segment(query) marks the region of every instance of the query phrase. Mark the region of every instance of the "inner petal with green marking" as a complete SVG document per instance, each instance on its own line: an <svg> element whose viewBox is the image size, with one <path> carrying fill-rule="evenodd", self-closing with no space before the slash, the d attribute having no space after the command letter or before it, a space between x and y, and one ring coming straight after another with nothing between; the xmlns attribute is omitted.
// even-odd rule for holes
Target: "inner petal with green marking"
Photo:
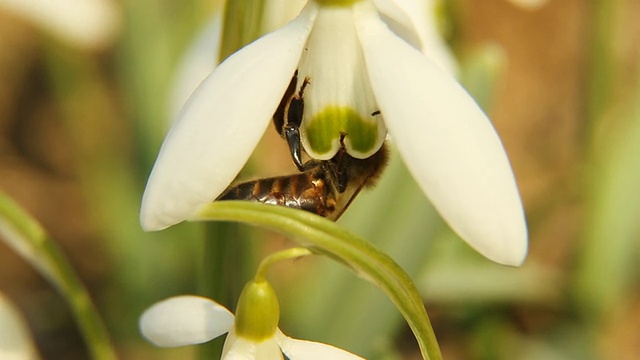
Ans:
<svg viewBox="0 0 640 360"><path fill-rule="evenodd" d="M352 6L327 6L321 5L312 31L309 37L298 68L298 89L306 77L310 81L304 92L304 112L300 130L301 138L304 149L310 157L321 160L327 160L333 157L341 147L341 138L347 153L354 157L362 159L367 158L377 152L384 142L387 131L370 86L363 55L355 27Z"/></svg>
<svg viewBox="0 0 640 360"><path fill-rule="evenodd" d="M377 150L378 128L378 123L364 120L359 113L349 107L328 106L323 110L313 115L312 120L307 123L306 130L306 136L309 148L318 153L330 153L332 149L339 144L339 137L336 139L336 135L345 134L344 143L348 150L357 154L364 154L369 153L373 149Z"/></svg>

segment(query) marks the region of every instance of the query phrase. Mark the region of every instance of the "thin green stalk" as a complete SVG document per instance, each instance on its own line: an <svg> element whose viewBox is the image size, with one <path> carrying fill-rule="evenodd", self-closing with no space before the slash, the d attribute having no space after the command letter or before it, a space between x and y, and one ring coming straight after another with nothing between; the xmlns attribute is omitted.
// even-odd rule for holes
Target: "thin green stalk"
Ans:
<svg viewBox="0 0 640 360"><path fill-rule="evenodd" d="M0 192L0 237L44 276L49 281L57 288L61 295L66 300L84 338L92 358L98 360L108 360L117 358L106 329L86 289L62 252L39 224L21 208L7 197L4 193Z"/></svg>
<svg viewBox="0 0 640 360"><path fill-rule="evenodd" d="M206 224L206 230L203 245L203 253L201 270L199 276L199 292L203 295L215 299L229 308L233 309L242 289L242 285L246 279L247 271L246 265L250 259L252 251L249 239L250 233L236 223L223 224L219 223ZM222 61L237 50L257 38L261 27L261 20L263 5L263 0L251 0L247 1L226 1L224 6L223 29L218 62ZM200 347L199 355L200 359L209 359L216 355L221 353L223 342L218 340Z"/></svg>
<svg viewBox="0 0 640 360"><path fill-rule="evenodd" d="M615 45L614 36L617 26L615 22L615 14L617 9L621 6L621 2L617 1L603 0L596 0L591 3L592 15L593 19L590 28L591 34L591 43L589 79L586 107L588 119L592 126L599 120L610 103L614 88L614 81L617 76L617 70L614 45Z"/></svg>
<svg viewBox="0 0 640 360"><path fill-rule="evenodd" d="M242 290L244 282L250 277L248 269L246 265L251 263L252 255L249 236L251 234L236 223L208 223L204 226L206 230L202 243L203 254L201 259L202 263L198 275L198 293L203 296L211 298L233 310L236 306L236 302ZM209 359L219 357L224 343L223 338L219 338L200 347L198 351L200 359Z"/></svg>
<svg viewBox="0 0 640 360"><path fill-rule="evenodd" d="M267 273L270 267L279 262L292 259L310 255L314 254L309 249L305 248L291 248L270 255L263 259L260 264L257 270L254 279L256 281L264 281Z"/></svg>
<svg viewBox="0 0 640 360"><path fill-rule="evenodd" d="M593 25L590 78L587 113L592 137L588 155L591 161L588 165L586 180L587 207L583 245L576 265L575 299L585 317L595 324L607 321L629 297L629 291L633 288L636 260L632 249L636 244L640 230L636 215L640 209L637 195L637 187L640 180L640 163L638 155L640 149L640 65L634 69L635 76L623 75L622 71L625 67L625 49L632 49L636 47L631 31L634 27L626 20L632 3L628 1L600 1L593 2Z"/></svg>
<svg viewBox="0 0 640 360"><path fill-rule="evenodd" d="M220 50L220 62L240 48L256 39L260 34L264 4L264 0L245 0L243 1L227 1L225 5L224 26Z"/></svg>
<svg viewBox="0 0 640 360"><path fill-rule="evenodd" d="M288 208L241 201L226 201L222 202L214 202L204 207L199 214L202 220L239 221L267 228L285 235L317 253L326 255L344 264L359 276L374 284L386 293L402 314L414 333L424 359L442 359L439 347L421 298L409 275L387 255L365 240L355 236L327 219L305 212Z"/></svg>

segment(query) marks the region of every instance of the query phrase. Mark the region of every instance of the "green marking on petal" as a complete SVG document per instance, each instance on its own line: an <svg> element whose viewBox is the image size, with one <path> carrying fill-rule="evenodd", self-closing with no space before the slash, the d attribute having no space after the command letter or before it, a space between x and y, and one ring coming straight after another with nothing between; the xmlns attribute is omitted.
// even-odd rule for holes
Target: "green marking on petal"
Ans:
<svg viewBox="0 0 640 360"><path fill-rule="evenodd" d="M322 111L316 114L306 127L306 136L312 151L319 154L325 154L332 150L334 143L340 139L340 134L345 134L350 146L353 150L361 153L365 153L373 150L377 143L378 135L378 123L374 121L367 121L360 116L356 111L348 107L328 106Z"/></svg>
<svg viewBox="0 0 640 360"><path fill-rule="evenodd" d="M363 153L373 150L377 143L378 135L378 124L375 122L366 122L359 118L357 119L360 121L347 121L346 125L347 129L346 131L351 147L356 151Z"/></svg>

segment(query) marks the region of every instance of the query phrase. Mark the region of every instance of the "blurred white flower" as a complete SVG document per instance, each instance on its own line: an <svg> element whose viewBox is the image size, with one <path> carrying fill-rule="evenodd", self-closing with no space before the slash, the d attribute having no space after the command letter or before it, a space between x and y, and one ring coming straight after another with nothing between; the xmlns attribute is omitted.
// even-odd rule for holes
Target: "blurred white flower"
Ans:
<svg viewBox="0 0 640 360"><path fill-rule="evenodd" d="M236 317L223 306L207 298L195 296L179 296L170 298L155 304L144 312L140 320L140 328L143 335L152 343L161 347L175 347L203 343L228 333L221 358L225 360L238 359L256 359L260 360L283 359L283 352L290 360L333 359L355 360L361 358L343 350L326 344L290 338L282 333L277 327L279 316L278 304L272 289L265 292L264 283L252 283L243 292L239 303ZM245 301L243 306L243 296Z"/></svg>
<svg viewBox="0 0 640 360"><path fill-rule="evenodd" d="M111 0L0 0L0 10L6 10L36 25L43 31L50 33L68 43L81 48L99 49L111 43L120 28L121 22L120 8Z"/></svg>
<svg viewBox="0 0 640 360"><path fill-rule="evenodd" d="M2 293L0 293L0 359L7 360L35 360L40 358L34 344L30 333L23 318L18 311Z"/></svg>
<svg viewBox="0 0 640 360"><path fill-rule="evenodd" d="M311 158L325 160L335 156L343 139L346 150L354 158L366 158L378 151L385 139L388 129L396 146L415 179L450 226L475 249L497 263L520 265L527 253L527 233L523 210L514 177L504 149L490 121L476 103L450 75L420 51L423 37L405 11L391 0L315 0L309 2L297 18L285 26L259 39L230 56L205 79L190 98L166 138L149 179L142 202L141 223L144 230L159 230L187 219L198 219L198 210L221 194L243 167L268 125L294 74L298 70L298 88L306 77L312 80L304 94L305 106L300 132L304 149Z"/></svg>
<svg viewBox="0 0 640 360"><path fill-rule="evenodd" d="M214 14L212 18L198 34L181 59L177 67L176 76L171 91L169 105L169 109L170 119L173 120L178 117L180 111L197 86L215 69L218 63L222 30L223 9L218 9Z"/></svg>
<svg viewBox="0 0 640 360"><path fill-rule="evenodd" d="M384 6L392 8L389 4L397 4L397 10L389 9L389 11L398 13L395 17L399 19L406 17L405 22L411 24L417 35L422 52L434 62L442 68L454 76L456 76L458 71L458 65L452 53L440 33L437 24L436 14L438 13L437 8L442 0L375 0L376 4L380 7Z"/></svg>
<svg viewBox="0 0 640 360"><path fill-rule="evenodd" d="M539 8L545 5L550 1L548 0L507 0L510 2L516 5L526 9L529 10L534 10Z"/></svg>

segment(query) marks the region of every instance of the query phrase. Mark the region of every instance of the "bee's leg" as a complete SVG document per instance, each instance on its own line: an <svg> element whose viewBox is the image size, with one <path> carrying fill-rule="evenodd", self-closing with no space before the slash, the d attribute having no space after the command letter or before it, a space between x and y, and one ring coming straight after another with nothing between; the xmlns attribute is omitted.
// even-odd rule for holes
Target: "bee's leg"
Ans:
<svg viewBox="0 0 640 360"><path fill-rule="evenodd" d="M273 116L273 120L274 126L279 134L284 138L285 136L285 132L284 127L286 123L286 117L287 109L292 98L296 95L295 92L297 84L297 77L298 71L296 70L286 91L282 98L280 103Z"/></svg>
<svg viewBox="0 0 640 360"><path fill-rule="evenodd" d="M346 190L349 180L350 180L347 172L349 168L349 164L352 158L347 152L344 144L344 140L347 135L344 133L340 133L340 149L331 161L334 165L334 177L336 180L336 184L338 189L341 194Z"/></svg>
<svg viewBox="0 0 640 360"><path fill-rule="evenodd" d="M333 158L332 160L324 162L323 166L327 174L327 178L332 182L333 187L337 189L339 193L343 193L346 189L349 181L347 174L346 169L338 163L333 161Z"/></svg>
<svg viewBox="0 0 640 360"><path fill-rule="evenodd" d="M339 193L343 193L346 189L349 181L349 178L347 173L348 169L348 164L350 157L347 153L343 143L345 134L341 134L340 142L342 146L333 158L327 161L322 161L322 166L328 178L331 182L334 188L338 190Z"/></svg>
<svg viewBox="0 0 640 360"><path fill-rule="evenodd" d="M286 109L286 122L283 129L283 135L287 141L294 163L301 172L317 166L317 164L307 164L302 162L302 146L299 128L302 122L304 111L304 101L303 96L305 88L310 82L309 78L305 78L297 95L292 97Z"/></svg>
<svg viewBox="0 0 640 360"><path fill-rule="evenodd" d="M299 125L287 123L284 128L284 136L287 141L292 158L296 166L301 172L305 171L304 165L302 161L302 146L300 134L299 129ZM290 109L296 105L302 102L301 100L293 99L291 105Z"/></svg>

